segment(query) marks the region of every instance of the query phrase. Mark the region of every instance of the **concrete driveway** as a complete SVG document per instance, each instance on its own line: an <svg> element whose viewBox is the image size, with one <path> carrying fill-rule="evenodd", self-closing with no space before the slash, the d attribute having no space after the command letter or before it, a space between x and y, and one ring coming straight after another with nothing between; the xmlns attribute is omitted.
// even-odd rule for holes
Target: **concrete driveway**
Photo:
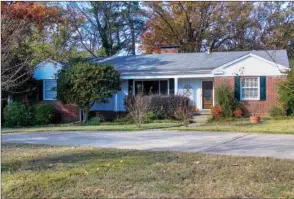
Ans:
<svg viewBox="0 0 294 199"><path fill-rule="evenodd" d="M92 146L125 149L156 150L167 150L191 152L201 152L219 154L239 155L250 156L261 156L281 158L289 158L294 159L294 135L257 134L243 133L206 132L187 132L165 131L150 131L128 132L123 132L55 132L33 133L24 133L2 134L2 143L17 143L40 144L60 145L81 146Z"/></svg>

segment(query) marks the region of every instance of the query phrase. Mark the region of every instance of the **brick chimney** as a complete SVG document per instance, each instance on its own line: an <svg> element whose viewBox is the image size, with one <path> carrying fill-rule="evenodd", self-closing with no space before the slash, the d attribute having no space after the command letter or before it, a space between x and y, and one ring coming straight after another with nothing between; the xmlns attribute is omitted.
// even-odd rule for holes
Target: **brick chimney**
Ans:
<svg viewBox="0 0 294 199"><path fill-rule="evenodd" d="M181 46L177 45L169 45L165 46L161 46L160 49L160 54L165 54L174 53L178 53L179 47Z"/></svg>

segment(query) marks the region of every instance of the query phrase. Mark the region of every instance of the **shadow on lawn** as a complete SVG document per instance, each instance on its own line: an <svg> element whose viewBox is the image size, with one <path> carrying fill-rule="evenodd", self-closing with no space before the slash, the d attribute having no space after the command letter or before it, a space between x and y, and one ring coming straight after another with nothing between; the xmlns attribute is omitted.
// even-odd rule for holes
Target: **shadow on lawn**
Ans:
<svg viewBox="0 0 294 199"><path fill-rule="evenodd" d="M7 162L3 157L2 160L2 167L1 172L5 172L9 171L11 172L19 170L36 171L40 171L48 169L52 169L56 168L60 164L79 164L85 162L89 162L97 160L97 164L105 162L113 161L130 158L134 158L136 162L141 161L148 159L152 162L169 162L171 155L166 156L163 158L162 152L141 151L137 150L125 150L109 149L89 148L89 150L77 151L80 148L76 147L72 147L72 151L56 151L55 153L49 154L46 157L26 158L19 159ZM18 149L27 150L31 150L40 148L44 149L48 148L56 148L57 150L63 146L57 146L39 145L17 144L3 144L2 147L2 153L9 153L9 150L14 150ZM172 155L172 156L176 156L176 154Z"/></svg>

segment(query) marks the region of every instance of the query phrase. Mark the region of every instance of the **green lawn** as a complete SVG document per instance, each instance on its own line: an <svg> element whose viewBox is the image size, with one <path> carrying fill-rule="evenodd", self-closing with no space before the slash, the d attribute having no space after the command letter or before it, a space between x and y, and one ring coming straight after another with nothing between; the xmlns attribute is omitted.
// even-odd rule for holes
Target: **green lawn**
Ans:
<svg viewBox="0 0 294 199"><path fill-rule="evenodd" d="M29 132L42 132L63 131L127 131L144 130L151 129L168 128L182 125L179 123L173 122L175 123L169 122L165 123L161 122L163 123L154 123L142 124L141 128L137 128L135 124L124 124L126 125L118 124L110 124L110 123L98 125L56 125L52 125L40 127L17 128L4 128L0 131L3 133L8 133Z"/></svg>
<svg viewBox="0 0 294 199"><path fill-rule="evenodd" d="M183 127L185 126L170 128L173 130L197 131L211 131L232 132L246 132L267 133L292 134L294 134L294 119L279 120L263 119L261 123L259 124L251 124L249 120L249 118L244 118L236 121L224 122L209 122L205 124L199 126Z"/></svg>
<svg viewBox="0 0 294 199"><path fill-rule="evenodd" d="M294 198L294 160L287 160L268 158L240 157L213 155L194 153L164 152L129 150L103 149L91 147L70 147L35 145L2 145L2 198L92 198L96 197L121 198L135 197L139 198L188 197L195 198L199 197L216 198L224 197L228 198L253 197L270 198L285 197Z"/></svg>

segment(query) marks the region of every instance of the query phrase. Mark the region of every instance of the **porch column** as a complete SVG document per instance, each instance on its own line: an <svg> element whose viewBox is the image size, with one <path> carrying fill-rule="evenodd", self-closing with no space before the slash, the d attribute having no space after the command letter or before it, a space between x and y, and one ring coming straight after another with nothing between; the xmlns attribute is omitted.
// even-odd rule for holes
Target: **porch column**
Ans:
<svg viewBox="0 0 294 199"><path fill-rule="evenodd" d="M178 78L174 78L174 94L177 95L178 93Z"/></svg>
<svg viewBox="0 0 294 199"><path fill-rule="evenodd" d="M115 107L115 112L119 111L118 110L118 94L116 92L115 97L115 106L114 109Z"/></svg>

